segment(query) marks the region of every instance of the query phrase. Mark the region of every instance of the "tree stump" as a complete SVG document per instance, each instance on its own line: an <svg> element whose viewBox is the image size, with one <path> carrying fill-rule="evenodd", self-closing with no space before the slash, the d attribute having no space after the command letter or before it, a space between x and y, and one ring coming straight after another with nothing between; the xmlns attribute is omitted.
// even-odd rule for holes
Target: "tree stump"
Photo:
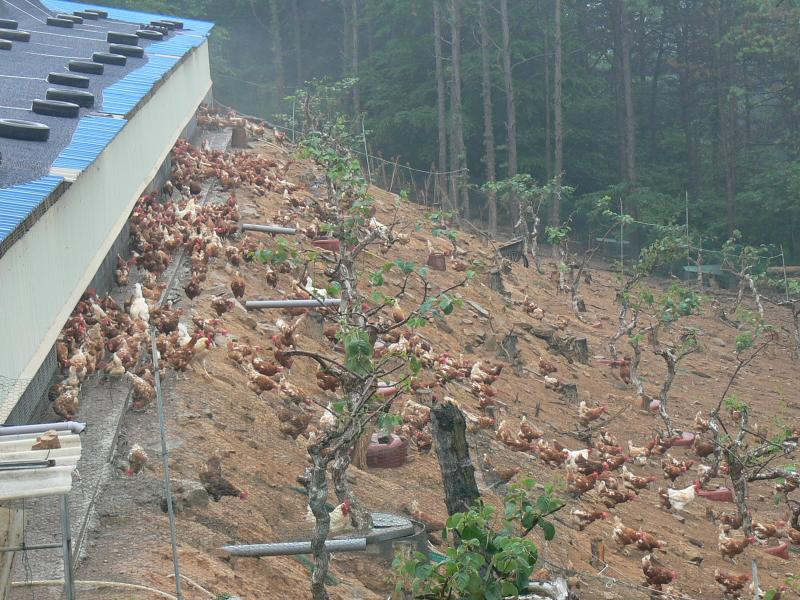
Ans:
<svg viewBox="0 0 800 600"><path fill-rule="evenodd" d="M492 268L488 273L488 284L490 289L503 295L507 295L508 292L506 290L503 283L501 269L497 268Z"/></svg>
<svg viewBox="0 0 800 600"><path fill-rule="evenodd" d="M434 439L445 492L445 500L449 515L467 511L480 496L474 474L475 470L470 458L466 435L466 423L463 413L451 401L436 405L431 412L431 419Z"/></svg>
<svg viewBox="0 0 800 600"><path fill-rule="evenodd" d="M562 395L567 401L575 404L579 404L577 385L574 383L563 383L560 390Z"/></svg>
<svg viewBox="0 0 800 600"><path fill-rule="evenodd" d="M588 364L590 358L587 338L574 338L573 345L575 353L575 357L577 361L583 364Z"/></svg>
<svg viewBox="0 0 800 600"><path fill-rule="evenodd" d="M249 148L247 132L244 126L237 126L232 129L231 147L236 148Z"/></svg>

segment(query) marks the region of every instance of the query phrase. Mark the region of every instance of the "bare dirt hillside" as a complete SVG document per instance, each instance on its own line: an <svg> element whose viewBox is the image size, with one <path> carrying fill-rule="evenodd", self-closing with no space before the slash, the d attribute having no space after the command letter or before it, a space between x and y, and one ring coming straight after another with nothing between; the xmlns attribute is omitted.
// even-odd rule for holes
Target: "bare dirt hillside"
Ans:
<svg viewBox="0 0 800 600"><path fill-rule="evenodd" d="M295 441L279 432L276 410L280 402L277 390L259 397L247 388L247 374L227 357L226 342L233 339L269 348L276 318L287 318L275 312L247 312L237 307L222 317L227 335L219 335L207 361L209 380L199 372L169 373L164 380L173 480L197 481L200 467L216 448L229 453L223 461L223 474L250 494L247 499L228 498L179 511L177 528L182 572L195 583L184 582L184 595L193 600L230 592L251 600L270 598L308 598L309 567L295 557L227 560L214 551L224 543L299 539L311 531L303 521L307 501L295 479L308 463L303 436ZM593 359L588 364L570 363L562 356L548 351L547 344L527 331L533 326L562 325L567 333L588 339L590 356L608 356L607 344L616 329L616 275L598 265L591 269L592 281L582 287L588 310L584 323L574 317L568 297L557 293L551 264L544 260L545 276L516 264L503 281L512 300L519 304L526 295L545 312L541 322L488 288L487 274L480 274L459 293L468 302L448 318L446 325L431 324L420 332L437 350L472 359L508 362L499 344L512 329L525 369L505 368L494 386L507 409L499 414L515 431L523 414L546 434L572 450L583 447L575 435L578 405L545 386L539 358L555 365L557 379L577 385L579 398L609 406L608 430L622 444L644 445L662 425L658 417L639 409L632 388L622 383L614 369ZM114 579L146 584L165 591L173 589L167 517L160 507L161 472L156 414L153 408L125 415L117 455L122 462L130 446L138 442L152 457L143 474L127 478L120 469L97 503L100 522L77 574L79 579ZM717 551L717 525L707 517L707 509L734 511L733 504L720 505L698 498L679 517L661 508L656 488L667 486L657 458L632 470L658 479L635 500L611 509L628 527L642 528L668 543L658 559L680 575L672 587L675 597L722 598L713 569L749 573L751 559L758 560L762 587L774 586L799 569L796 552L791 562L767 555L760 547L749 547L734 565ZM589 564L591 539L603 541L608 568L602 574L635 585L643 584L639 550L619 551L611 539L612 520L599 521L579 532L568 517L575 505L605 511L593 491L576 500L566 496L568 505L560 514L555 542L540 541L543 559L573 575L579 598L644 598L647 591L586 576L602 569ZM716 403L732 371L735 330L718 319L712 302L729 305L730 297L706 298L699 313L686 321L700 331L701 352L682 362L672 393L672 413L677 426L690 430L697 411L707 413ZM401 513L415 498L424 511L443 520L446 514L435 451L421 454L412 449L410 462L398 469L350 469L354 490L371 510ZM739 378L732 390L752 407L751 423L767 429L799 421L798 371L787 350L777 346L766 351ZM444 249L450 244L434 236L421 208L373 187L378 219L387 223L400 216L412 241L385 254L369 254L362 267L365 276L382 263L396 258L425 264L428 241ZM390 565L375 558L348 554L334 557L330 590L333 598L385 599L391 590ZM513 451L496 440L493 429L470 434L471 445L499 468L518 465L538 482L564 487L565 471L548 467L534 455ZM259 197L238 189L236 199L245 222L308 224L302 208L292 208L280 192ZM184 317L217 318L210 305L213 294L226 294L234 271L223 257L211 259L203 293L192 302L183 296L175 305L184 309ZM293 197L322 194L313 184L322 175L314 165L292 157L292 151L264 141L251 150L284 162L293 159L287 178L300 187ZM277 298L293 293L291 274L280 274L276 290L267 285L264 266L251 261L237 267L246 282L246 298ZM750 488L755 521L771 522L786 515L774 502L771 482ZM286 378L324 402L327 395L315 385L316 366L298 359ZM483 240L461 232L457 244L467 251L466 259L491 263L492 249ZM661 359L645 352L641 372L647 390L654 394L664 375ZM304 349L331 353L330 341L304 324L297 345ZM445 392L474 414L482 413L468 385L448 384ZM440 290L461 280L463 272L432 272L431 279ZM149 598L148 594L103 592L82 593L83 598ZM767 320L780 328L790 326L784 314L768 307ZM408 309L420 300L419 291L412 289L401 305ZM670 487L689 486L696 476L691 470ZM266 234L246 234L269 247L276 242ZM688 449L671 449L675 458L696 458ZM486 501L500 502L495 492L486 490ZM296 236L303 249L312 247L304 236ZM317 266L315 284L325 283ZM665 287L668 282L652 280L653 287Z"/></svg>

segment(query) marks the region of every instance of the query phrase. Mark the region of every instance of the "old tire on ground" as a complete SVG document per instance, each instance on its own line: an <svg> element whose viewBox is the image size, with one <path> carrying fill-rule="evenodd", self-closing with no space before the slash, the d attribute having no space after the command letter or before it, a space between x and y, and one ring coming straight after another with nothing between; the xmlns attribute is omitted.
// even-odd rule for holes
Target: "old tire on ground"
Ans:
<svg viewBox="0 0 800 600"><path fill-rule="evenodd" d="M138 46L123 44L111 44L109 47L109 52L113 54L137 58L142 58L144 55L144 49Z"/></svg>
<svg viewBox="0 0 800 600"><path fill-rule="evenodd" d="M62 19L55 17L48 17L46 20L46 24L50 26L54 26L64 28L74 28L74 22L70 20L66 19Z"/></svg>
<svg viewBox="0 0 800 600"><path fill-rule="evenodd" d="M33 99L32 104L32 111L37 114L60 117L71 118L78 118L80 109L79 105L71 102L52 100Z"/></svg>
<svg viewBox="0 0 800 600"><path fill-rule="evenodd" d="M110 64L120 66L124 66L127 61L127 57L122 55L114 54L106 52L95 52L92 56L92 60L97 63Z"/></svg>
<svg viewBox="0 0 800 600"><path fill-rule="evenodd" d="M94 74L103 74L104 70L104 65L100 63L86 60L71 60L68 64L69 70L74 72Z"/></svg>
<svg viewBox="0 0 800 600"><path fill-rule="evenodd" d="M29 42L30 40L31 34L26 31L7 29L0 29L0 39L4 39L14 41Z"/></svg>
<svg viewBox="0 0 800 600"><path fill-rule="evenodd" d="M74 90L65 90L53 88L49 88L46 93L46 99L73 103L85 108L90 108L94 106L95 98L93 93L89 92Z"/></svg>
<svg viewBox="0 0 800 600"><path fill-rule="evenodd" d="M108 12L104 10L94 9L87 9L86 12L92 13L98 16L98 18L104 19L108 18Z"/></svg>
<svg viewBox="0 0 800 600"><path fill-rule="evenodd" d="M0 119L0 137L28 141L47 141L50 133L50 128L45 124L29 121L10 119Z"/></svg>
<svg viewBox="0 0 800 600"><path fill-rule="evenodd" d="M18 23L16 20L8 19L0 19L0 28L7 29L16 30L18 27Z"/></svg>
<svg viewBox="0 0 800 600"><path fill-rule="evenodd" d="M139 38L134 34L120 32L108 31L106 42L117 44L138 45Z"/></svg>
<svg viewBox="0 0 800 600"><path fill-rule="evenodd" d="M48 83L69 86L79 88L88 88L90 81L88 77L71 73L52 72L48 74L47 79Z"/></svg>
<svg viewBox="0 0 800 600"><path fill-rule="evenodd" d="M98 20L99 15L93 12L76 10L77 11L73 11L73 14L86 20Z"/></svg>
<svg viewBox="0 0 800 600"><path fill-rule="evenodd" d="M177 28L174 23L170 21L157 20L153 20L150 24L158 27L162 27L167 29L171 31Z"/></svg>
<svg viewBox="0 0 800 600"><path fill-rule="evenodd" d="M378 433L374 433L367 451L367 466L374 468L397 468L405 464L407 457L408 445L407 441L394 434L390 436L389 443L380 443Z"/></svg>
<svg viewBox="0 0 800 600"><path fill-rule="evenodd" d="M71 21L76 24L83 24L84 20L81 16L73 15L62 13L56 14L56 18L67 20Z"/></svg>

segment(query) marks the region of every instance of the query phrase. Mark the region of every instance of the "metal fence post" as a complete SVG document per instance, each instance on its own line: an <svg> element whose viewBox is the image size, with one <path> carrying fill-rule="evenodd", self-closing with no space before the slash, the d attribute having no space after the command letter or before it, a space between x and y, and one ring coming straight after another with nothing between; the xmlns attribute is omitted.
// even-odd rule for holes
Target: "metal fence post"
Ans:
<svg viewBox="0 0 800 600"><path fill-rule="evenodd" d="M74 600L74 593L72 558L71 554L72 550L72 546L71 531L69 513L69 503L68 494L60 495L60 505L62 533L62 546L64 570L64 588L66 600Z"/></svg>

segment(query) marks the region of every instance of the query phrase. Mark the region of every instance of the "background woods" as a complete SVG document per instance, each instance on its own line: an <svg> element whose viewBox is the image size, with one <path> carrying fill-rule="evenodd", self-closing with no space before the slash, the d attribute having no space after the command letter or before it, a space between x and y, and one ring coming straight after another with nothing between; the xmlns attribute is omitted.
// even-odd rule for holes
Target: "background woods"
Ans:
<svg viewBox="0 0 800 600"><path fill-rule="evenodd" d="M570 198L555 194L542 216L550 224L564 219L598 195L609 194L637 219L652 223L683 222L688 204L692 231L711 247L722 243L737 228L750 243L782 243L793 258L799 255L800 121L800 2L796 0L615 0L588 1L558 0L233 0L118 0L117 4L214 19L219 24L214 35L213 67L217 100L257 116L291 115L292 102L284 99L308 79L358 77L347 110L364 115L371 152L426 170L451 171L466 167L470 175L439 183L451 205L491 230L495 225L493 197L468 191L467 186L526 173L543 183L557 178L575 190ZM498 207L500 227L509 230L516 209L511 202ZM573 231L583 234L591 229L583 210L574 218Z"/></svg>

